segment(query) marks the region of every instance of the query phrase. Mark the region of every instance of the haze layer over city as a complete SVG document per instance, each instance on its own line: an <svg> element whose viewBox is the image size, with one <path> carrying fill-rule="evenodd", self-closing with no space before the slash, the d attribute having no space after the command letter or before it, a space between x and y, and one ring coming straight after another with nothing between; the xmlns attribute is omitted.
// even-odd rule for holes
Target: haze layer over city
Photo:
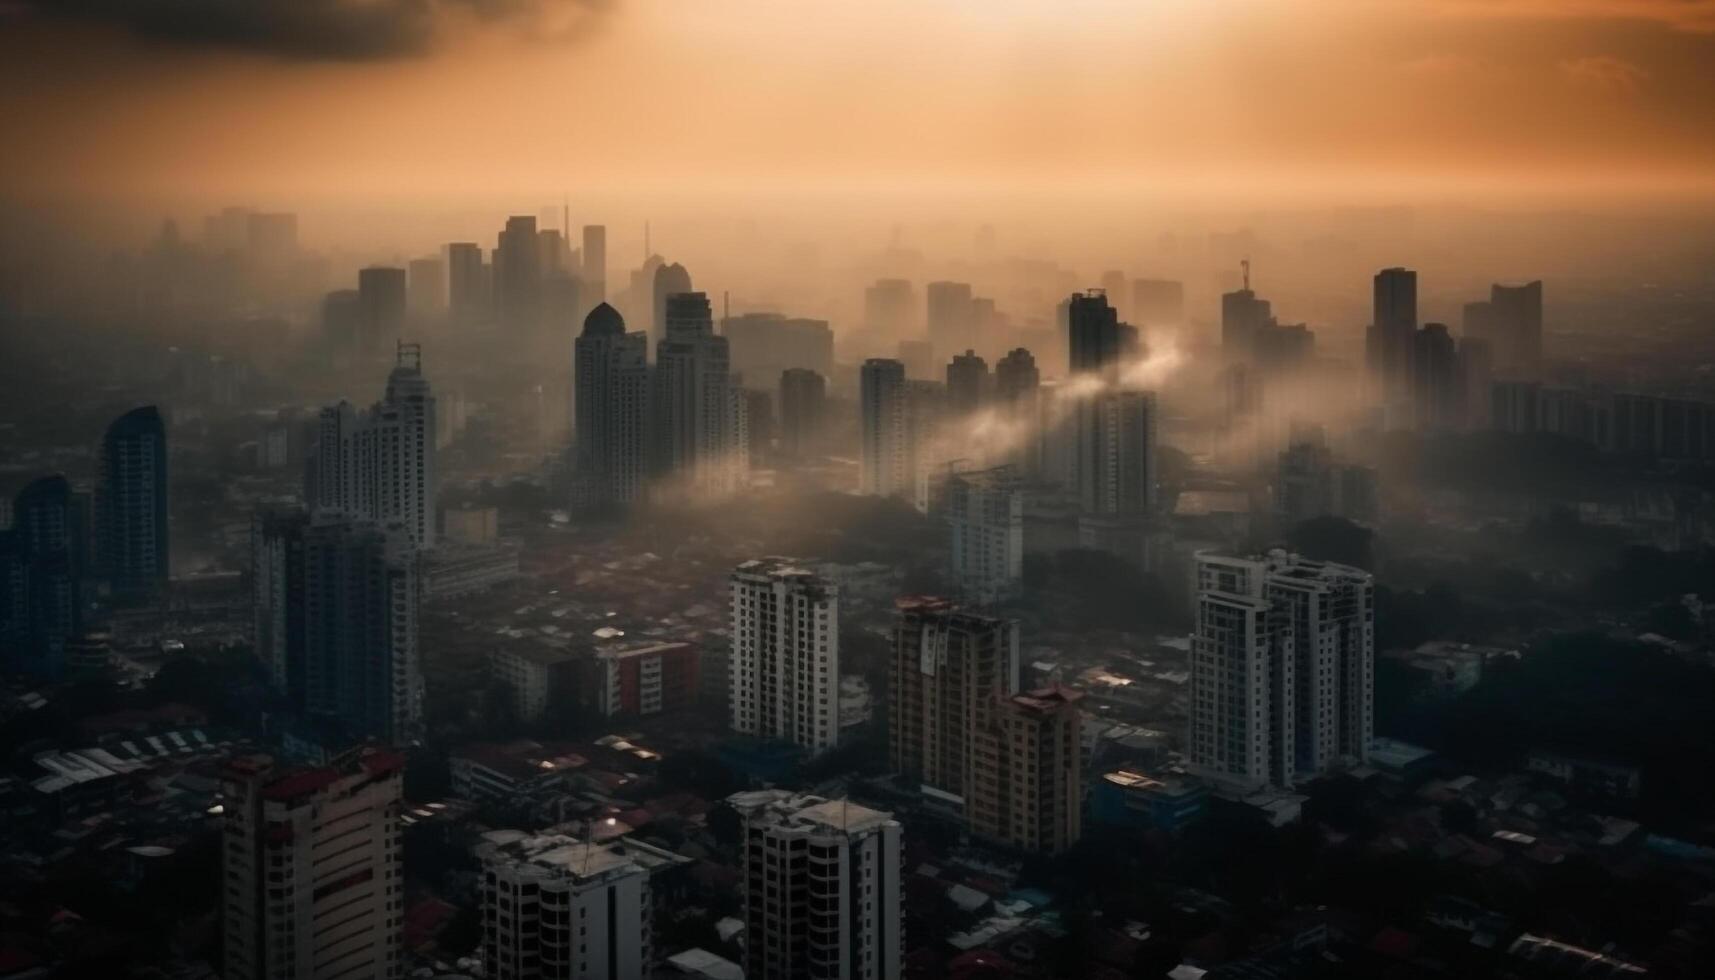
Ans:
<svg viewBox="0 0 1715 980"><path fill-rule="evenodd" d="M585 979L1704 977L1715 959L1715 3L1704 0L870 0L0 0L0 978L581 980Z"/></svg>

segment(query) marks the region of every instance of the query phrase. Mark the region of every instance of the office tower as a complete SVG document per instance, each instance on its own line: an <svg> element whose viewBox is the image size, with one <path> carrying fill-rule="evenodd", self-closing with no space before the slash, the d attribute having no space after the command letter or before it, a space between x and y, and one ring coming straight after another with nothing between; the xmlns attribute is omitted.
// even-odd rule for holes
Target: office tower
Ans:
<svg viewBox="0 0 1715 980"><path fill-rule="evenodd" d="M359 292L360 315L358 343L358 353L365 358L374 358L403 337L407 305L407 275L405 269L390 267L369 267L359 270Z"/></svg>
<svg viewBox="0 0 1715 980"><path fill-rule="evenodd" d="M606 300L607 260L605 225L584 225L582 231L582 247L581 251L582 269L581 277L588 302L601 302Z"/></svg>
<svg viewBox="0 0 1715 980"><path fill-rule="evenodd" d="M457 242L446 246L446 265L448 276L448 299L450 312L454 323L463 327L473 326L485 318L489 309L489 269L485 263L482 248L475 243Z"/></svg>
<svg viewBox="0 0 1715 980"><path fill-rule="evenodd" d="M834 584L786 558L773 557L748 561L738 566L730 578L731 610L730 710L732 730L747 735L794 744L815 755L834 747L838 734L839 634L838 591Z"/></svg>
<svg viewBox="0 0 1715 980"><path fill-rule="evenodd" d="M727 493L738 486L747 463L742 456L737 422L743 417L734 410L728 341L714 333L709 301L704 293L681 293L668 297L664 337L657 349L653 407L656 471L679 482L680 488L707 493Z"/></svg>
<svg viewBox="0 0 1715 980"><path fill-rule="evenodd" d="M535 835L516 830L496 830L485 833L474 853L482 866L480 892L483 976L495 980L623 980L649 977L652 957L652 900L648 871L630 857L620 842L603 844L554 833Z"/></svg>
<svg viewBox="0 0 1715 980"><path fill-rule="evenodd" d="M1116 371L1124 353L1126 331L1130 328L1119 322L1117 312L1099 290L1071 296L1067 310L1068 320L1069 362L1071 374L1093 373L1111 375Z"/></svg>
<svg viewBox="0 0 1715 980"><path fill-rule="evenodd" d="M1542 368L1543 295L1542 284L1539 280L1516 286L1496 284L1491 288L1489 334L1494 354L1494 363L1497 374L1511 378L1534 380L1541 378Z"/></svg>
<svg viewBox="0 0 1715 980"><path fill-rule="evenodd" d="M648 337L652 343L657 344L666 337L666 317L669 297L678 294L687 294L693 291L691 278L685 267L677 263L659 266L654 272L651 286L652 292L651 318Z"/></svg>
<svg viewBox="0 0 1715 980"><path fill-rule="evenodd" d="M1197 618L1192 649L1190 762L1200 774L1220 786L1242 792L1268 786L1290 788L1296 780L1324 773L1341 761L1362 763L1373 735L1373 588L1369 573L1341 565L1310 561L1277 549L1264 556L1240 558L1201 553L1197 557Z"/></svg>
<svg viewBox="0 0 1715 980"><path fill-rule="evenodd" d="M1184 309L1184 288L1181 282L1171 280L1141 279L1133 281L1131 320L1143 328L1181 325L1185 322Z"/></svg>
<svg viewBox="0 0 1715 980"><path fill-rule="evenodd" d="M436 402L421 369L420 345L401 344L382 400L362 413L345 402L322 409L318 419L316 442L305 497L312 512L330 512L384 524L401 524L419 548L434 547L436 531Z"/></svg>
<svg viewBox="0 0 1715 980"><path fill-rule="evenodd" d="M650 389L646 334L626 333L623 319L612 306L602 302L589 314L574 348L574 479L579 507L629 506L643 500L649 443Z"/></svg>
<svg viewBox="0 0 1715 980"><path fill-rule="evenodd" d="M950 416L956 418L972 415L985 406L990 386L990 377L986 361L971 350L966 350L964 354L954 356L946 367L946 383L947 409Z"/></svg>
<svg viewBox="0 0 1715 980"><path fill-rule="evenodd" d="M310 520L307 511L292 509L264 509L253 517L251 534L252 650L267 673L271 687L288 699L295 709L303 711L305 693L306 545Z"/></svg>
<svg viewBox="0 0 1715 980"><path fill-rule="evenodd" d="M1494 377L1492 347L1490 341L1466 334L1458 340L1457 355L1463 417L1467 428L1483 429L1488 427L1492 410L1491 400Z"/></svg>
<svg viewBox="0 0 1715 980"><path fill-rule="evenodd" d="M1078 407L1078 482L1080 505L1086 514L1141 515L1154 511L1156 503L1157 408L1153 392L1124 389L1105 391L1083 400Z"/></svg>
<svg viewBox="0 0 1715 980"><path fill-rule="evenodd" d="M860 399L862 452L860 492L867 495L904 497L908 499L914 491L915 468L910 437L904 364L896 360L868 359L860 370Z"/></svg>
<svg viewBox="0 0 1715 980"><path fill-rule="evenodd" d="M1416 427L1420 431L1449 431L1461 427L1463 422L1463 407L1461 403L1460 372L1454 339L1444 324L1429 323L1415 333L1412 363L1412 394Z"/></svg>
<svg viewBox="0 0 1715 980"><path fill-rule="evenodd" d="M103 440L96 505L97 536L101 563L116 596L142 598L158 595L165 589L169 575L168 456L164 423L155 405L133 409L108 426Z"/></svg>
<svg viewBox="0 0 1715 980"><path fill-rule="evenodd" d="M321 768L283 767L265 754L232 759L221 773L223 887L220 891L225 980L273 980L346 977L396 980L404 975L402 946L404 894L400 811L405 757L398 752L368 747L347 752Z"/></svg>
<svg viewBox="0 0 1715 980"><path fill-rule="evenodd" d="M544 279L561 276L575 279L581 270L572 268L569 263L571 254L570 244L564 233L558 229L539 228L537 235L540 268Z"/></svg>
<svg viewBox="0 0 1715 980"><path fill-rule="evenodd" d="M880 279L864 290L864 328L881 340L893 340L902 339L915 333L914 324L915 301L911 282L903 279Z"/></svg>
<svg viewBox="0 0 1715 980"><path fill-rule="evenodd" d="M930 282L926 288L928 337L938 358L948 356L952 352L977 347L982 338L977 337L974 330L971 287L968 283L946 282Z"/></svg>
<svg viewBox="0 0 1715 980"><path fill-rule="evenodd" d="M504 335L515 344L522 340L534 340L539 324L540 293L543 274L536 219L529 216L514 216L508 218L493 255L493 300L498 320Z"/></svg>
<svg viewBox="0 0 1715 980"><path fill-rule="evenodd" d="M795 368L781 372L779 387L780 454L790 459L804 459L821 454L825 430L827 409L826 380L823 375L809 369Z"/></svg>
<svg viewBox="0 0 1715 980"><path fill-rule="evenodd" d="M901 853L901 827L890 815L851 802L766 790L737 794L728 800L743 819L746 977L750 980L799 980L810 976L843 980L898 980L903 968Z"/></svg>
<svg viewBox="0 0 1715 980"><path fill-rule="evenodd" d="M1070 847L1081 836L1081 693L1055 685L999 699L984 723L973 731L975 766L967 808L967 822L972 835L1026 852L1056 854Z"/></svg>
<svg viewBox="0 0 1715 980"><path fill-rule="evenodd" d="M949 524L952 574L962 599L980 605L989 605L1021 596L1024 546L1023 495L1016 470L1008 465L988 470L950 473L946 490L946 511Z"/></svg>
<svg viewBox="0 0 1715 980"><path fill-rule="evenodd" d="M12 501L11 528L0 530L0 669L40 677L61 677L71 666L68 651L81 629L82 556L77 540L80 523L72 489L63 475L36 479L22 489Z"/></svg>
<svg viewBox="0 0 1715 980"><path fill-rule="evenodd" d="M1244 284L1240 290L1222 294L1222 331L1221 336L1223 351L1229 360L1250 361L1254 356L1257 336L1275 323L1270 302L1262 299L1251 289L1249 281L1249 262L1244 265Z"/></svg>
<svg viewBox="0 0 1715 980"><path fill-rule="evenodd" d="M1017 692L1019 684L1019 633L1016 621L980 615L938 598L914 597L897 600L898 615L893 629L889 684L889 743L891 767L909 782L919 784L931 798L953 797L961 807L974 793L977 745L972 735L989 720L998 702Z"/></svg>
<svg viewBox="0 0 1715 980"><path fill-rule="evenodd" d="M439 256L430 256L412 260L408 265L409 308L420 316L437 316L447 308L447 285L446 268Z"/></svg>
<svg viewBox="0 0 1715 980"><path fill-rule="evenodd" d="M827 321L805 318L790 318L776 313L751 313L725 318L721 331L730 344L733 370L746 378L770 379L791 368L808 368L828 377L833 371L834 336Z"/></svg>
<svg viewBox="0 0 1715 980"><path fill-rule="evenodd" d="M419 659L417 626L419 595L417 552L404 528L323 517L303 528L303 692L306 712L336 723L350 738L377 738L399 745L417 736L421 724L423 688Z"/></svg>
<svg viewBox="0 0 1715 980"><path fill-rule="evenodd" d="M1399 268L1391 268L1378 271L1373 280L1373 309L1372 322L1366 336L1366 362L1380 402L1392 417L1406 415L1412 400L1414 373L1413 364L1417 327L1417 276L1415 271Z"/></svg>

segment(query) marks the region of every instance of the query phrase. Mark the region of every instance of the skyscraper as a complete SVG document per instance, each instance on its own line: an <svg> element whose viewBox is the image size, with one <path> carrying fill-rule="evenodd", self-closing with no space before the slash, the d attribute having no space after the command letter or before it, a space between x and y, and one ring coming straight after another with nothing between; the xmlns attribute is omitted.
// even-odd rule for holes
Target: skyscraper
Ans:
<svg viewBox="0 0 1715 980"><path fill-rule="evenodd" d="M903 970L901 827L889 814L844 801L766 790L733 795L729 800L743 821L746 976L750 980L798 980L809 976L844 980L897 980Z"/></svg>
<svg viewBox="0 0 1715 980"><path fill-rule="evenodd" d="M579 507L630 506L644 497L650 413L650 380L647 359L647 336L640 332L626 334L624 321L612 306L602 302L589 314L574 348L574 480Z"/></svg>
<svg viewBox="0 0 1715 980"><path fill-rule="evenodd" d="M1217 785L1241 792L1268 786L1290 788L1296 780L1325 772L1340 761L1363 762L1373 736L1373 589L1370 575L1355 568L1303 559L1278 549L1265 556L1240 558L1201 553L1197 557L1197 621L1193 637L1189 757L1194 769Z"/></svg>
<svg viewBox="0 0 1715 980"><path fill-rule="evenodd" d="M456 242L446 246L446 265L448 277L448 298L450 313L455 324L467 328L480 323L487 315L489 308L489 267L485 264L482 248L474 242Z"/></svg>
<svg viewBox="0 0 1715 980"><path fill-rule="evenodd" d="M1412 394L1416 427L1420 431L1448 431L1462 427L1464 416L1460 383L1460 369L1454 340L1444 324L1429 323L1415 333L1412 360Z"/></svg>
<svg viewBox="0 0 1715 980"><path fill-rule="evenodd" d="M584 225L582 231L582 271L581 280L587 301L594 303L606 301L607 265L606 230L603 225Z"/></svg>
<svg viewBox="0 0 1715 980"><path fill-rule="evenodd" d="M704 293L681 293L669 296L664 337L657 349L653 408L656 469L662 476L678 481L680 487L700 493L727 493L737 488L748 465L739 440L740 407L734 404L728 341L714 333L710 304Z"/></svg>
<svg viewBox="0 0 1715 980"><path fill-rule="evenodd" d="M0 669L41 677L58 677L68 669L68 646L80 632L82 620L81 583L83 557L77 545L79 519L70 483L61 475L36 479L22 489L12 501L11 528L0 530L0 652Z"/></svg>
<svg viewBox="0 0 1715 980"><path fill-rule="evenodd" d="M839 631L838 590L834 584L787 558L772 557L748 561L738 566L730 578L732 651L729 667L731 728L741 734L791 743L815 755L834 747L838 734Z"/></svg>
<svg viewBox="0 0 1715 980"><path fill-rule="evenodd" d="M423 688L418 647L419 587L417 553L407 532L395 524L387 527L323 517L301 529L303 562L301 598L287 593L288 644L292 609L301 600L303 639L303 700L306 712L337 724L346 738L375 738L401 745L418 735L421 723ZM296 669L289 659L284 672L289 686ZM294 578L288 569L281 584L289 591Z"/></svg>
<svg viewBox="0 0 1715 980"><path fill-rule="evenodd" d="M781 372L779 389L780 421L780 454L790 459L804 459L818 454L822 451L827 411L826 378L814 371L797 367Z"/></svg>
<svg viewBox="0 0 1715 980"><path fill-rule="evenodd" d="M972 350L967 350L962 354L954 356L946 367L947 410L951 417L959 418L971 415L983 408L988 398L991 380L986 361Z"/></svg>
<svg viewBox="0 0 1715 980"><path fill-rule="evenodd" d="M833 369L834 335L827 321L768 313L750 313L726 318L720 327L731 346L733 370L748 379L776 378L784 370L791 368L808 368L829 377Z"/></svg>
<svg viewBox="0 0 1715 980"><path fill-rule="evenodd" d="M914 491L915 469L910 438L904 364L896 360L872 358L866 361L860 371L860 399L862 452L860 492L867 495L904 497L908 499Z"/></svg>
<svg viewBox="0 0 1715 980"><path fill-rule="evenodd" d="M1019 635L1017 622L966 611L943 599L916 597L897 600L898 615L893 628L889 681L889 743L891 768L930 793L956 798L962 804L974 794L977 765L975 732L988 723L997 703L1017 692L1019 684Z"/></svg>
<svg viewBox="0 0 1715 980"><path fill-rule="evenodd" d="M418 547L433 547L436 535L436 476L435 401L422 370L420 345L400 344L383 399L362 413L345 402L322 409L318 420L317 439L305 496L312 512L330 512L385 524L400 523Z"/></svg>
<svg viewBox="0 0 1715 980"><path fill-rule="evenodd" d="M976 764L966 818L973 835L1022 851L1050 854L1062 852L1080 839L1082 822L1081 693L1054 685L999 699L982 724L972 732Z"/></svg>
<svg viewBox="0 0 1715 980"><path fill-rule="evenodd" d="M1102 391L1081 401L1078 412L1078 482L1081 508L1087 514L1140 515L1154 511L1157 497L1156 457L1157 441L1157 409L1153 392L1122 389Z"/></svg>
<svg viewBox="0 0 1715 980"><path fill-rule="evenodd" d="M534 835L515 830L496 830L485 833L475 852L482 867L480 895L484 976L496 980L617 980L647 977L652 958L652 898L648 871L630 857L620 842L600 843L552 833Z"/></svg>
<svg viewBox="0 0 1715 980"><path fill-rule="evenodd" d="M1130 328L1119 322L1117 313L1102 292L1094 290L1074 295L1069 299L1068 314L1069 362L1071 374L1091 373L1111 374L1116 370L1127 345L1125 334Z"/></svg>
<svg viewBox="0 0 1715 980"><path fill-rule="evenodd" d="M1244 286L1239 290L1222 294L1222 331L1221 335L1223 351L1229 360L1248 362L1254 357L1257 336L1274 324L1271 302L1262 299L1250 288L1247 262Z"/></svg>
<svg viewBox="0 0 1715 980"><path fill-rule="evenodd" d="M102 566L116 595L131 598L145 598L160 594L167 587L170 565L168 450L164 423L156 406L145 406L127 412L109 426L103 440L96 505L97 539Z"/></svg>
<svg viewBox="0 0 1715 980"><path fill-rule="evenodd" d="M692 280L686 268L678 263L660 265L654 272L652 282L652 310L648 336L651 343L657 345L665 338L668 298L677 294L693 292Z"/></svg>
<svg viewBox="0 0 1715 980"><path fill-rule="evenodd" d="M1043 417L1041 399L1041 376L1034 357L1029 350L1021 347L1012 350L996 364L994 374L996 408L1008 427L1013 444L1008 461L1019 467L1022 476L1036 478L1042 474L1042 457Z"/></svg>
<svg viewBox="0 0 1715 980"><path fill-rule="evenodd" d="M223 887L220 894L225 979L232 980L282 980L286 978L401 978L404 970L401 953L404 898L400 812L405 756L390 750L364 748L345 753L321 768L278 767L268 755L234 758L221 774Z"/></svg>
<svg viewBox="0 0 1715 980"><path fill-rule="evenodd" d="M493 302L503 335L514 345L532 346L539 326L540 296L543 273L536 218L530 216L511 216L499 236L493 259Z"/></svg>
<svg viewBox="0 0 1715 980"><path fill-rule="evenodd" d="M310 524L308 512L296 509L266 509L254 515L251 532L252 650L269 677L270 687L287 698L296 710L305 707L305 640L307 593L305 588L307 532Z"/></svg>
<svg viewBox="0 0 1715 980"><path fill-rule="evenodd" d="M878 342L894 342L913 335L915 304L911 282L903 279L880 279L864 290L864 327Z"/></svg>
<svg viewBox="0 0 1715 980"><path fill-rule="evenodd" d="M981 338L975 337L971 286L967 283L939 281L930 283L926 286L928 335L937 357L948 357L950 353L977 347Z"/></svg>
<svg viewBox="0 0 1715 980"><path fill-rule="evenodd" d="M1541 280L1513 286L1496 284L1491 288L1489 331L1496 373L1507 378L1534 380L1540 379L1542 367L1543 291Z"/></svg>
<svg viewBox="0 0 1715 980"><path fill-rule="evenodd" d="M363 358L374 358L401 339L404 333L407 304L407 274L405 269L376 266L359 270L359 301L360 311L358 351Z"/></svg>
<svg viewBox="0 0 1715 980"><path fill-rule="evenodd" d="M1402 417L1409 413L1413 393L1415 341L1418 326L1417 313L1417 276L1415 271L1399 268L1389 268L1376 273L1373 282L1373 313L1371 326L1366 336L1366 359L1380 402L1391 416Z"/></svg>
<svg viewBox="0 0 1715 980"><path fill-rule="evenodd" d="M1019 597L1022 591L1024 541L1023 496L1016 470L1009 465L989 470L950 473L946 490L946 511L949 530L952 575L962 599L983 606Z"/></svg>

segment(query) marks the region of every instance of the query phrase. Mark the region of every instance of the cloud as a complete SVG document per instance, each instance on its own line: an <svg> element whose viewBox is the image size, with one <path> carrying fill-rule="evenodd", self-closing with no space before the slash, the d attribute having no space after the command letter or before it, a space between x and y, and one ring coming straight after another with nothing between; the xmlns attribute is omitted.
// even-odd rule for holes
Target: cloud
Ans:
<svg viewBox="0 0 1715 980"><path fill-rule="evenodd" d="M617 6L617 0L7 0L5 10L15 14L111 26L148 42L241 50L293 61L369 61L412 57L430 52L463 23L513 27L531 36L566 40L592 29Z"/></svg>
<svg viewBox="0 0 1715 980"><path fill-rule="evenodd" d="M1581 87L1617 94L1636 94L1650 77L1649 72L1633 63L1611 55L1596 55L1560 61L1558 66L1562 74L1569 83Z"/></svg>
<svg viewBox="0 0 1715 980"><path fill-rule="evenodd" d="M1701 33L1715 32L1715 0L1424 0L1442 12L1461 15L1545 19L1578 19L1631 20L1660 22L1678 30Z"/></svg>

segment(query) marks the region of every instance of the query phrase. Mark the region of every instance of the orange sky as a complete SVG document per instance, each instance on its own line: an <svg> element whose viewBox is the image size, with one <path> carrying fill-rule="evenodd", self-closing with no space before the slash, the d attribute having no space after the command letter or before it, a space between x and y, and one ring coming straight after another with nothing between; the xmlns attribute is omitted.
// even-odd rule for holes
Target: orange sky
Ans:
<svg viewBox="0 0 1715 980"><path fill-rule="evenodd" d="M727 189L904 186L1185 188L1209 195L1368 188L1380 194L1435 188L1715 191L1715 0L581 0L298 0L303 3L438 4L442 12L412 50L349 60L255 51L257 42L145 40L109 15L119 0L68 0L89 17L48 18L49 0L0 0L0 197L86 194L292 202L306 198L514 195L554 201L562 188L701 194ZM548 3L552 20L471 16L470 7L518 9Z"/></svg>

